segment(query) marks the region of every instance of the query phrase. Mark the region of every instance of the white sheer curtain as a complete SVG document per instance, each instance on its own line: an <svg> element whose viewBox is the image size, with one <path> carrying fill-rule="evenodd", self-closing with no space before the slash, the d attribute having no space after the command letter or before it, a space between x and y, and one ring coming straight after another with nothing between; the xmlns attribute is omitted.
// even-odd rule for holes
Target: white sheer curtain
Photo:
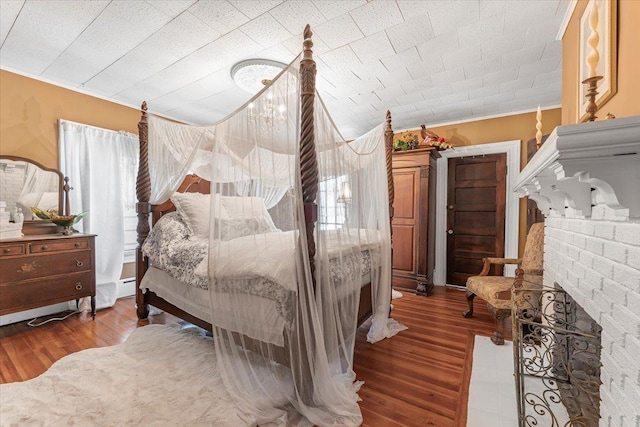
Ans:
<svg viewBox="0 0 640 427"><path fill-rule="evenodd" d="M134 190L124 185L133 181L128 175L136 175L139 145L137 135L125 132L118 132L67 121L60 119L59 124L59 145L60 167L64 175L69 177L69 184L74 189L70 191L71 214L76 214L83 211L90 212L75 226L80 232L96 234L95 258L97 293L97 308L103 308L113 305L117 296L117 286L122 271L124 251L124 217L125 205L133 198L125 192Z"/></svg>
<svg viewBox="0 0 640 427"><path fill-rule="evenodd" d="M315 103L315 145L319 178L325 193L317 202L320 213L334 207L341 183L348 178L352 192L347 222L338 226L322 223L324 215L315 226L315 273L309 263L300 169L300 100L298 58L252 100L227 118L209 127L190 127L173 123L154 116L149 117L150 162L152 177L152 198L156 203L164 201L190 168L204 174L211 182L211 192L220 194L210 197L209 255L194 272L208 277L211 312L218 364L224 383L248 425L260 425L272 422L289 425L352 426L362 422L357 393L360 385L353 370L353 358L360 293L363 285L370 283L373 303L373 321L367 338L372 343L393 335L404 327L388 317L391 292L391 256L384 132L382 125L350 144L344 142L319 99ZM280 229L267 228L275 222Z"/></svg>

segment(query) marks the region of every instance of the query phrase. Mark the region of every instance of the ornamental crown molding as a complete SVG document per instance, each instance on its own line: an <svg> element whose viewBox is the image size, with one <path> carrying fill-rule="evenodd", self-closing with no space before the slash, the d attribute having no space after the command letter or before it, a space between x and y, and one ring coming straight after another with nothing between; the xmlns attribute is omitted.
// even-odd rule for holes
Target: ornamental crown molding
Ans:
<svg viewBox="0 0 640 427"><path fill-rule="evenodd" d="M566 206L575 209L577 214L590 218L592 207L599 204L607 205L615 211L616 216L631 218L640 218L640 115L603 121L561 126L556 128L531 160L521 172L513 188L521 197L527 196L537 202L539 208L545 216L553 210L564 216Z"/></svg>

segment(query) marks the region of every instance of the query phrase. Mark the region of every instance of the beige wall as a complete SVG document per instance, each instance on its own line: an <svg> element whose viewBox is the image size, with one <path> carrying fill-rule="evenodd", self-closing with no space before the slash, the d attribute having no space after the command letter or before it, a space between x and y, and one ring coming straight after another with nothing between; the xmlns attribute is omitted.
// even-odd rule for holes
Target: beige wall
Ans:
<svg viewBox="0 0 640 427"><path fill-rule="evenodd" d="M611 113L618 117L626 117L640 114L640 81L638 77L640 70L640 0L618 0L618 31L617 92L612 98L602 105L597 113L598 120L603 119L607 113ZM587 6L587 0L579 0L562 41L563 50L562 91L562 124L573 124L577 122L578 94L579 32L579 20Z"/></svg>
<svg viewBox="0 0 640 427"><path fill-rule="evenodd" d="M446 139L457 147L490 143L517 140L521 140L521 166L526 165L526 141L535 138L537 120L535 111L516 115L495 118L444 126L431 127L427 125L427 129ZM561 109L542 110L542 131L545 135L551 133L554 128L560 124ZM401 137L407 133L419 134L419 129L396 133L394 139Z"/></svg>
<svg viewBox="0 0 640 427"><path fill-rule="evenodd" d="M137 134L137 123L140 117L138 110L127 107L2 70L0 70L0 154L23 156L37 161L46 166L58 168L58 135L57 120L61 118L81 123L113 130L125 130ZM124 264L121 278L135 276L135 264Z"/></svg>
<svg viewBox="0 0 640 427"><path fill-rule="evenodd" d="M137 123L140 117L138 110L107 101L2 70L0 70L0 154L16 155L30 158L50 167L58 167L58 140L57 122L59 118L113 130L125 130L137 134Z"/></svg>
<svg viewBox="0 0 640 427"><path fill-rule="evenodd" d="M528 140L535 138L537 120L535 111L516 115L477 121L446 126L426 127L438 135L445 138L457 147L515 140L521 140L521 169L526 163L526 144ZM542 110L543 134L547 134L560 124L561 114L561 109ZM522 198L520 203L519 244L519 250L520 256L524 249L524 239L526 232L526 200ZM419 129L395 134L394 139L401 137L407 133L414 133L419 135Z"/></svg>
<svg viewBox="0 0 640 427"><path fill-rule="evenodd" d="M535 138L537 120L535 112L521 114L447 126L429 128L432 132L444 137L456 146L463 146L515 140L521 140L521 166L526 165L526 141ZM561 109L556 109L542 110L542 134L547 134L560 124Z"/></svg>

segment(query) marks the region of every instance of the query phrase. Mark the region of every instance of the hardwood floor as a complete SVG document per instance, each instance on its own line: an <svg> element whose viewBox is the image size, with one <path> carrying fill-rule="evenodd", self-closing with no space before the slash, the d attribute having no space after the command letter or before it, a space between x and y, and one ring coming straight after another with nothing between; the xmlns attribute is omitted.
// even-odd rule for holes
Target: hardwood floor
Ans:
<svg viewBox="0 0 640 427"><path fill-rule="evenodd" d="M442 427L466 425L466 407L472 350L473 334L490 335L494 330L494 323L482 300L475 298L475 318L465 320L460 313L467 307L464 292L454 289L437 287L429 297L420 297L406 293L403 298L394 300L393 317L410 328L389 339L372 345L366 342L366 329L359 328L355 350L355 368L357 379L365 382L360 391L361 405L365 426L435 426ZM95 323L87 314L75 315L61 322L51 322L37 328L31 328L24 322L0 327L0 383L29 380L42 373L55 361L68 354L89 348L113 345L124 341L135 328L149 324L136 319L133 297L119 300L115 306L98 312ZM151 316L151 323L174 323L177 319L171 316Z"/></svg>

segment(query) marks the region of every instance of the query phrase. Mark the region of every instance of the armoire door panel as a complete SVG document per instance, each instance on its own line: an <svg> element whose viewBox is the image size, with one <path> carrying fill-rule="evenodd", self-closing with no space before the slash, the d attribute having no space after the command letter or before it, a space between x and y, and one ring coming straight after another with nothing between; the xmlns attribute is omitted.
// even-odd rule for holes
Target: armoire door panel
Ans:
<svg viewBox="0 0 640 427"><path fill-rule="evenodd" d="M412 249L415 243L414 235L415 233L415 227L410 225L411 226L393 225L393 269L404 271L404 272L415 273L415 257Z"/></svg>
<svg viewBox="0 0 640 427"><path fill-rule="evenodd" d="M415 210L416 179L416 175L415 171L410 170L408 171L399 172L393 175L395 192L394 209L394 219L415 219L416 209Z"/></svg>

